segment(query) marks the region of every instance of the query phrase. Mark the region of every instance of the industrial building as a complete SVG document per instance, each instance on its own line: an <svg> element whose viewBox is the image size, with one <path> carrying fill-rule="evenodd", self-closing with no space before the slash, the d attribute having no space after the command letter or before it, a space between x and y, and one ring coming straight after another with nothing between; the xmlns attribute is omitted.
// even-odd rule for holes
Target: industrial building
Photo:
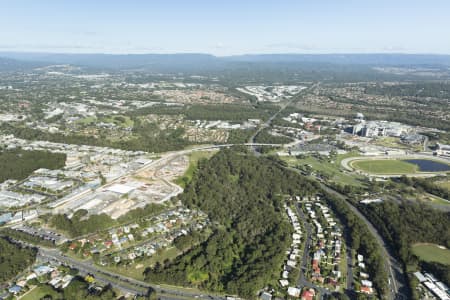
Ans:
<svg viewBox="0 0 450 300"><path fill-rule="evenodd" d="M450 158L450 145L448 145L437 143L437 147L436 152L438 155L447 156L449 156Z"/></svg>
<svg viewBox="0 0 450 300"><path fill-rule="evenodd" d="M385 136L400 137L409 133L412 129L411 127L397 122L381 121L362 121L352 126L352 134L367 137Z"/></svg>

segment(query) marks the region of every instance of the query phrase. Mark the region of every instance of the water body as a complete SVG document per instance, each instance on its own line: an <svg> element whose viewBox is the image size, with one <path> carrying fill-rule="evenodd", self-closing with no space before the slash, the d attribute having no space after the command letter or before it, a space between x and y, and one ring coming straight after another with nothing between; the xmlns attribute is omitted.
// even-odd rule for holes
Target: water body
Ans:
<svg viewBox="0 0 450 300"><path fill-rule="evenodd" d="M414 164L418 166L420 171L425 172L439 172L450 171L450 166L447 164L440 162L431 160L423 159L412 159L403 161Z"/></svg>

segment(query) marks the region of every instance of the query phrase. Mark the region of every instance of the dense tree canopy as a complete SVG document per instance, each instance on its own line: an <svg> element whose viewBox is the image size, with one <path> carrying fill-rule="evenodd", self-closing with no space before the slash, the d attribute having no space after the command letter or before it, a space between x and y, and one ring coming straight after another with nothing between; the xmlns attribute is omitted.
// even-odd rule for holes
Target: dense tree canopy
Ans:
<svg viewBox="0 0 450 300"><path fill-rule="evenodd" d="M420 82L416 83L412 83L397 85L384 85L380 84L369 86L364 91L369 94L374 94L392 96L413 96L429 97L442 98L446 99L450 98L450 84L447 82Z"/></svg>
<svg viewBox="0 0 450 300"><path fill-rule="evenodd" d="M228 104L209 104L207 105L197 104L182 107L174 106L176 107L164 106L154 106L147 108L140 109L129 113L132 115L158 114L175 115L181 114L190 120L217 120L240 121L245 121L249 119L267 119L272 114L280 108L275 105L267 104L248 105Z"/></svg>
<svg viewBox="0 0 450 300"><path fill-rule="evenodd" d="M101 300L114 299L117 297L116 293L108 286L104 288L101 292L95 293L91 293L89 290L89 284L79 277L75 277L72 281L63 291L63 299L70 300L75 300L82 299L91 300L97 299Z"/></svg>
<svg viewBox="0 0 450 300"><path fill-rule="evenodd" d="M262 130L256 135L255 140L256 143L260 143L277 144L285 144L289 143L293 141L294 140L290 138L285 136L277 135L272 135L267 129L263 129L265 130Z"/></svg>
<svg viewBox="0 0 450 300"><path fill-rule="evenodd" d="M404 262L408 261L412 254L410 248L411 245L418 242L429 242L444 245L450 248L450 213L437 210L430 207L424 204L419 204L406 201L399 204L385 200L382 204L361 205L361 209L370 217L371 221L377 228L389 244L393 246L398 255Z"/></svg>
<svg viewBox="0 0 450 300"><path fill-rule="evenodd" d="M375 226L389 246L392 247L397 255L404 264L406 270L408 268L416 269L419 258L414 255L411 247L414 243L423 242L434 243L450 247L450 212L443 212L432 208L424 204L420 204L407 201L399 203L385 201L381 204L361 205L361 208ZM421 266L427 271L433 273L441 279L449 284L450 266L431 262L420 262ZM413 282L410 282L412 292L414 297L415 290L413 286Z"/></svg>
<svg viewBox="0 0 450 300"><path fill-rule="evenodd" d="M155 282L165 282L192 286L235 294L248 298L254 297L257 290L266 285L279 276L284 257L284 253L290 244L291 227L287 221L282 206L284 194L311 195L318 189L314 183L293 172L283 169L275 158L262 158L231 150L223 150L207 161L200 161L198 170L180 198L188 207L197 207L207 213L214 226L214 231L210 238L174 260L163 265L158 264L146 270L146 279Z"/></svg>
<svg viewBox="0 0 450 300"><path fill-rule="evenodd" d="M11 242L5 238L1 237L0 240L0 282L6 281L12 278L32 264L33 264L36 256L36 250L29 248L24 248L18 245Z"/></svg>
<svg viewBox="0 0 450 300"><path fill-rule="evenodd" d="M142 208L138 208L131 210L117 219L115 220L105 214L93 215L87 216L88 212L85 210L77 210L70 219L66 214L59 214L51 216L50 221L51 226L59 230L66 232L69 236L74 237L104 230L113 226L117 226L121 224L132 222L138 222L143 218L160 212L165 207L157 204L149 204Z"/></svg>
<svg viewBox="0 0 450 300"><path fill-rule="evenodd" d="M106 136L102 137L96 137L73 133L67 135L62 133L51 133L37 129L27 127L15 126L8 124L4 124L0 125L0 131L13 135L19 138L30 140L42 140L60 143L83 145L88 145L114 148L126 150L136 151L161 152L181 149L192 143L183 138L184 132L184 128L168 129L164 131L156 130L151 126L154 124L143 124L139 123L133 128L134 138L123 140L109 140Z"/></svg>
<svg viewBox="0 0 450 300"><path fill-rule="evenodd" d="M450 190L447 189L435 183L433 178L414 178L404 176L398 180L403 183L407 186L412 186L415 188L429 193L445 199L450 200Z"/></svg>
<svg viewBox="0 0 450 300"><path fill-rule="evenodd" d="M27 151L20 149L15 149L13 150L8 150L0 151L0 183L8 179L14 179L21 180L27 177L35 170L40 168L55 169L61 168L65 165L66 155L59 153L53 153L45 151Z"/></svg>

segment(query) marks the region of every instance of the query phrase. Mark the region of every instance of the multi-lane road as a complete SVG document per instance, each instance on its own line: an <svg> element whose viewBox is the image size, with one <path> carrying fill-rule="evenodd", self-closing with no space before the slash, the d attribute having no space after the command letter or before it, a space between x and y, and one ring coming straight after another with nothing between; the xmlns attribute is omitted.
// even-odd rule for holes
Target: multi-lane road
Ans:
<svg viewBox="0 0 450 300"><path fill-rule="evenodd" d="M200 293L185 288L181 289L177 289L176 287L169 287L152 284L138 280L109 271L96 266L90 260L86 261L81 261L62 254L59 250L39 247L38 258L42 261L55 261L79 270L81 274L90 274L94 276L96 280L105 284L109 284L125 293L139 295L145 295L150 289L156 292L164 298L169 299L179 298L198 299L204 299L221 300L225 299L225 296Z"/></svg>
<svg viewBox="0 0 450 300"><path fill-rule="evenodd" d="M295 101L295 100L294 96L293 98L281 105L280 109L273 114L265 123L261 124L257 130L255 132L249 139L249 144L253 144L252 149L255 154L256 155L260 155L260 154L256 149L257 144L255 143L255 139L258 134L264 129L269 127L274 119L288 106ZM309 87L304 89L296 95L297 97L309 90L312 90L317 87L320 83L316 83Z"/></svg>
<svg viewBox="0 0 450 300"><path fill-rule="evenodd" d="M348 201L347 197L318 180L317 181L323 190L338 197L343 200L354 213L362 220L363 220L368 227L372 235L376 240L383 252L385 258L386 257L385 263L387 272L389 277L389 283L388 300L403 300L407 299L408 292L407 281L401 265L395 257L390 248L386 244L381 236L372 224L355 206ZM302 280L302 271L301 274L299 283L305 284L302 286L308 286L309 283ZM285 168L300 174L302 173L298 170L290 167ZM302 267L306 264L304 255L302 263ZM301 209L299 213L302 217ZM308 236L310 236L310 232L308 232ZM306 247L308 245L308 238ZM307 225L306 228L308 230Z"/></svg>
<svg viewBox="0 0 450 300"><path fill-rule="evenodd" d="M137 294L142 294L144 290L152 289L161 294L163 298L168 299L193 298L210 299L226 299L221 295L207 295L198 293L184 289L170 288L144 282L118 274L103 269L92 264L92 262L80 261L63 255L57 250L39 248L39 256L41 259L54 260L66 265L71 266L79 270L83 273L89 273L93 275L100 281L120 289L126 293ZM364 215L346 199L346 197L322 183L320 183L325 191L336 195L344 200L353 212L366 223L369 229L385 253L386 261L386 267L388 271L390 284L389 299L406 299L407 291L406 280L400 263L396 260L378 232ZM169 162L180 155L185 155L192 152L210 150L234 146L234 144L224 144L201 147L169 153L165 154L162 158L145 166L138 171L152 167L159 166ZM304 273L308 259L304 254L301 265L301 269L299 281L300 286L317 288L323 294L327 294L329 291L312 284L305 279ZM281 146L276 144L247 143L242 145L253 147L256 146ZM305 253L310 245L310 239L307 237ZM311 237L311 229L305 224L308 236ZM297 207L298 213L302 216L301 210ZM289 169L299 172L298 170L290 168Z"/></svg>

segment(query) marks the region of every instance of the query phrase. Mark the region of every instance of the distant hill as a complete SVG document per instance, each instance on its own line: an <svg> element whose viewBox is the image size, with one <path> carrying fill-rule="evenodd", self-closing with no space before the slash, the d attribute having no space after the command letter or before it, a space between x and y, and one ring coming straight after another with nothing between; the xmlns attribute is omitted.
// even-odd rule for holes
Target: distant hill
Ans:
<svg viewBox="0 0 450 300"><path fill-rule="evenodd" d="M321 63L343 64L374 65L450 65L450 55L418 54L251 54L247 55L231 56L223 58L231 61L254 62L298 62Z"/></svg>
<svg viewBox="0 0 450 300"><path fill-rule="evenodd" d="M20 71L31 70L31 69L45 65L45 64L29 61L12 59L10 58L0 57L0 72Z"/></svg>
<svg viewBox="0 0 450 300"><path fill-rule="evenodd" d="M37 61L55 64L69 64L88 67L119 69L138 69L140 68L169 71L182 71L186 70L207 69L215 68L222 64L221 60L214 56L206 54L63 54L41 53L13 53L5 52L0 55L15 59L25 61Z"/></svg>
<svg viewBox="0 0 450 300"><path fill-rule="evenodd" d="M437 65L450 66L450 55L408 54L255 54L220 57L207 54L113 54L69 54L0 52L0 56L22 61L36 61L55 64L70 64L89 67L120 69L133 69L140 68L164 71L195 71L216 70L240 67L247 65L263 64L273 67L274 64L288 64L301 65L322 64L394 66L429 65Z"/></svg>

